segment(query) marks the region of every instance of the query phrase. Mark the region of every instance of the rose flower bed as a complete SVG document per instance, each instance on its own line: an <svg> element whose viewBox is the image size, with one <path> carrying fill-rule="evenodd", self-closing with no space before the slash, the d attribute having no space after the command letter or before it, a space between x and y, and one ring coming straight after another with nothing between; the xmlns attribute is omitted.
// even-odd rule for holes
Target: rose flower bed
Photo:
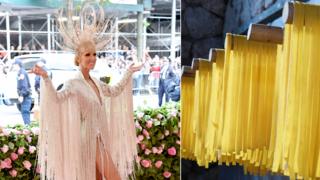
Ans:
<svg viewBox="0 0 320 180"><path fill-rule="evenodd" d="M180 179L180 112L180 108L179 104L168 104L160 108L154 109L147 109L137 110L135 113L135 119L137 134L137 141L139 146L138 155L136 160L140 165L140 169L138 167L135 175L137 179Z"/></svg>
<svg viewBox="0 0 320 180"><path fill-rule="evenodd" d="M138 150L138 157L136 158L137 166L136 171L134 175L136 179L180 179L180 104L172 103L156 109L149 108L139 109L134 112L134 118L136 126ZM39 168L36 164L37 144L39 130L37 122L27 126L19 125L12 127L0 128L0 180L21 179L25 179L36 180L40 179L39 172Z"/></svg>

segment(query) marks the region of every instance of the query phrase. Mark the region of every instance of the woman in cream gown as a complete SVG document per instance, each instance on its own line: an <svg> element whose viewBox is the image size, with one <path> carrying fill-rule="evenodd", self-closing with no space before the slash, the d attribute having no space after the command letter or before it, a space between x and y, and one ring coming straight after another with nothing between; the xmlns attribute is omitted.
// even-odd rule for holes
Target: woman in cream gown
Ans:
<svg viewBox="0 0 320 180"><path fill-rule="evenodd" d="M135 129L133 120L131 80L132 73L141 69L142 65L135 66L131 64L121 79L116 85L111 86L100 81L89 75L89 72L94 68L96 61L96 50L94 41L83 38L76 49L75 65L79 66L79 71L76 76L64 84L64 89L57 92L54 88L45 70L39 64L33 68L33 72L42 77L41 92L41 100L40 107L41 113L38 160L41 170L41 179L70 180L81 180L104 179L112 180L123 179L127 179L134 170L134 159L137 154Z"/></svg>

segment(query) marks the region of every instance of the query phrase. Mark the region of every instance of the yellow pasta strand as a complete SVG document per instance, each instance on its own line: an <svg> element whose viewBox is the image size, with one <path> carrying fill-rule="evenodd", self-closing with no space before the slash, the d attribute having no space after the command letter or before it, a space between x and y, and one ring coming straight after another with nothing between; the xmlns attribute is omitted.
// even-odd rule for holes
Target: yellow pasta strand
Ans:
<svg viewBox="0 0 320 180"><path fill-rule="evenodd" d="M224 87L225 98L224 115L224 126L222 138L222 152L231 153L235 154L237 161L240 161L240 157L247 153L249 153L243 160L251 164L260 165L263 155L263 151L265 151L269 144L270 138L272 118L272 111L275 77L275 67L277 48L275 44L247 41L244 36L227 35L226 43L226 51L225 64L226 68L225 73L226 77L226 83ZM228 51L227 47L232 47L228 43L233 43L233 49ZM250 153L252 149L254 154Z"/></svg>
<svg viewBox="0 0 320 180"><path fill-rule="evenodd" d="M194 83L195 79L196 78L192 77L183 76L181 80L181 117L184 121L181 121L181 155L182 157L187 159L194 160L194 156L193 147L191 143L192 142L194 141L193 130L193 122L192 124L193 119L192 119L194 111L193 112L194 104Z"/></svg>
<svg viewBox="0 0 320 180"><path fill-rule="evenodd" d="M206 151L207 149L206 156L209 162L217 162L218 158L218 149L221 149L221 139L222 125L223 125L221 116L222 100L223 75L224 65L224 50L222 50L216 49L216 56L215 63L212 63L212 73L211 94L212 94L209 100L209 108L210 110L208 116L208 125L207 134L205 138L206 146Z"/></svg>
<svg viewBox="0 0 320 180"><path fill-rule="evenodd" d="M207 161L205 157L205 133L207 133L207 122L209 111L209 100L211 96L211 87L212 67L211 62L203 60L200 60L199 65L199 70L196 71L198 72L196 75L199 80L199 81L196 92L195 97L197 100L196 102L198 103L197 108L198 116L195 116L194 122L198 122L195 124L195 128L194 132L196 137L195 138L195 155L197 159L198 164L202 166L209 163L204 163Z"/></svg>
<svg viewBox="0 0 320 180"><path fill-rule="evenodd" d="M317 166L317 161L319 154L319 138L320 134L319 129L319 103L320 99L319 88L319 76L318 69L320 68L319 63L319 50L318 43L320 39L320 24L319 20L320 16L320 7L316 5L312 5L299 3L294 3L294 9L295 13L294 17L293 24L288 26L291 30L290 37L290 49L287 49L288 57L287 62L288 60L288 74L286 94L285 130L285 135L283 139L284 145L284 164L286 165L284 171L287 171L293 177L314 178L320 178L320 176L316 175ZM284 42L285 46L288 42Z"/></svg>

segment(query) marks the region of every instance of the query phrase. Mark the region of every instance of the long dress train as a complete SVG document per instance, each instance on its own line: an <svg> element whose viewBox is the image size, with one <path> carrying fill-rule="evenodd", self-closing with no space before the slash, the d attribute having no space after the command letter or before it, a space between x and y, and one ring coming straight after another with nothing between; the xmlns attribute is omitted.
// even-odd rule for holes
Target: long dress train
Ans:
<svg viewBox="0 0 320 180"><path fill-rule="evenodd" d="M76 77L66 82L62 91L57 92L54 88L50 79L44 79L41 83L41 101L40 108L41 114L39 144L38 160L41 170L41 179L70 180L82 180L95 179L96 175L96 141L99 137L101 143L98 147L104 147L110 153L111 159L119 172L121 179L127 179L134 169L134 159L137 154L135 129L133 118L131 79L132 71L127 71L117 85L111 86L96 79L92 78L99 91L100 98L85 80L80 70ZM102 167L108 164L108 159L102 159ZM103 149L98 150L103 152Z"/></svg>

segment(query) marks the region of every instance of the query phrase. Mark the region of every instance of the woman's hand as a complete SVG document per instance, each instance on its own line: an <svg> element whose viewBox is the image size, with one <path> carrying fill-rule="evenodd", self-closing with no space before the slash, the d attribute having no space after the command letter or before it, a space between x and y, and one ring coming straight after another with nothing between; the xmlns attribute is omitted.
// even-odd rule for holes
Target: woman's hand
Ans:
<svg viewBox="0 0 320 180"><path fill-rule="evenodd" d="M128 69L133 72L140 71L141 69L144 65L145 64L141 62L138 62L130 64Z"/></svg>
<svg viewBox="0 0 320 180"><path fill-rule="evenodd" d="M44 78L47 78L48 76L47 71L44 70L43 65L43 64L38 63L32 68L31 72Z"/></svg>

